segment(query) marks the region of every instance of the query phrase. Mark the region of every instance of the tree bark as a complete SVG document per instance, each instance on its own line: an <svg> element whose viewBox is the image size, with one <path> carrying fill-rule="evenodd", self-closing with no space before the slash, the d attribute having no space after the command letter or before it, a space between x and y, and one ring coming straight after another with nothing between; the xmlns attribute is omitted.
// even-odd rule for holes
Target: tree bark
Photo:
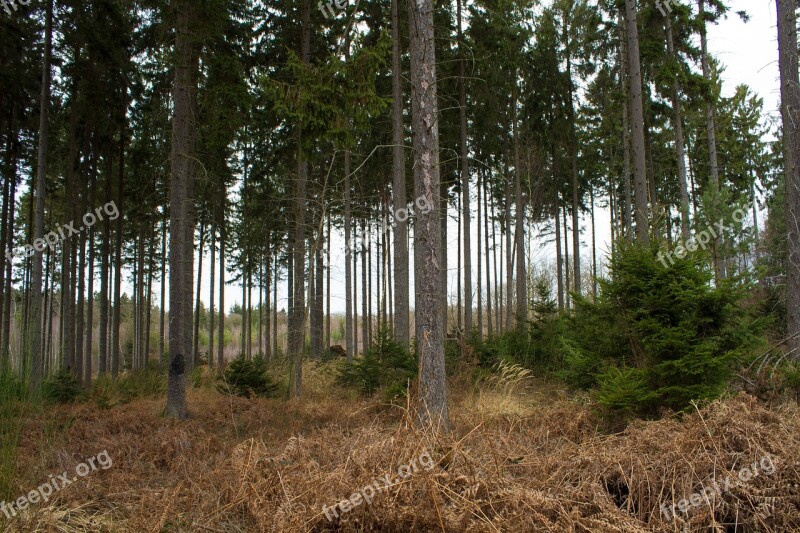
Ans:
<svg viewBox="0 0 800 533"><path fill-rule="evenodd" d="M177 21L175 51L175 76L172 139L170 203L170 238L169 253L170 275L169 300L169 347L170 361L166 412L168 416L183 419L188 417L185 394L186 376L192 370L192 354L191 331L192 326L193 252L194 217L193 195L194 165L192 155L194 151L194 97L199 56L196 52L192 34L194 23L194 2L183 0L177 4Z"/></svg>
<svg viewBox="0 0 800 533"><path fill-rule="evenodd" d="M302 395L302 371L305 334L305 320L306 316L305 299L305 237L306 192L308 173L308 163L304 152L302 127L300 125L297 132L297 180L295 189L294 210L294 295L289 330L289 357L290 365L289 388L289 397L298 398ZM302 5L302 21L301 55L303 63L308 63L310 59L311 22L311 0L305 0Z"/></svg>
<svg viewBox="0 0 800 533"><path fill-rule="evenodd" d="M800 189L800 80L798 76L798 58L797 35L796 4L795 0L776 0L778 25L779 65L781 84L781 105L783 124L783 139L787 226L788 230L787 287L786 291L788 350L794 350L792 359L800 361L800 339L797 335L800 330L800 264Z"/></svg>
<svg viewBox="0 0 800 533"><path fill-rule="evenodd" d="M439 143L436 71L433 16L434 0L408 0L409 16L411 62L412 114L415 196L426 200L433 208L427 213L421 211L416 215L414 250L416 303L415 307L416 345L420 370L419 377L418 405L420 422L448 432L450 427L447 399L444 353L444 322L441 312L441 281L442 253L440 208Z"/></svg>
<svg viewBox="0 0 800 533"><path fill-rule="evenodd" d="M720 190L718 162L716 140L716 134L713 92L709 89L711 93L706 102L706 123L708 146L711 184L715 207L717 202L717 194ZM701 62L704 80L710 86L712 82L708 58L704 0L698 0L698 4L700 24ZM723 263L720 257L719 250L721 239L717 236L712 238L711 248L715 272L715 278L718 284L725 275Z"/></svg>
<svg viewBox="0 0 800 533"><path fill-rule="evenodd" d="M644 118L642 90L642 79L637 22L637 10L635 0L625 0L628 54L629 92L632 126L633 161L634 165L636 237L638 241L645 244L649 242L649 221L647 184L644 131Z"/></svg>
<svg viewBox="0 0 800 533"><path fill-rule="evenodd" d="M53 0L48 0L46 6L45 39L40 100L39 140L35 188L35 211L33 231L33 244L39 243L44 235L44 215L48 153L49 117L51 74L50 57L51 59L53 14ZM30 361L30 390L37 390L43 378L43 358L41 325L42 299L42 250L35 246L35 250L32 260L32 269L30 291L31 298L29 343L24 357L26 361Z"/></svg>
<svg viewBox="0 0 800 533"><path fill-rule="evenodd" d="M675 145L677 162L678 182L681 201L681 231L684 242L688 241L689 237L689 199L686 174L685 152L680 91L680 87L677 77L673 80L672 91L673 121L673 127L675 134ZM671 17L665 17L668 52L670 59L677 62L678 58L675 49Z"/></svg>
<svg viewBox="0 0 800 533"><path fill-rule="evenodd" d="M464 241L463 247L464 261L464 317L465 331L467 335L471 334L472 328L472 282L471 241L470 201L469 188L469 168L468 161L469 151L467 143L466 89L465 84L465 60L463 48L462 15L461 17L462 0L457 0L458 38L459 68L459 98L460 120L461 170L463 237Z"/></svg>

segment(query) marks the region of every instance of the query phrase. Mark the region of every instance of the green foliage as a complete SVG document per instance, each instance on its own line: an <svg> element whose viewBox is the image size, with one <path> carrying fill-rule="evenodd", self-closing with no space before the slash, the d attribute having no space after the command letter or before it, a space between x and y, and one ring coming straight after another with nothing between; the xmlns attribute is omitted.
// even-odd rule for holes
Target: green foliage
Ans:
<svg viewBox="0 0 800 533"><path fill-rule="evenodd" d="M101 409L108 409L118 405L124 405L138 398L147 398L160 397L166 393L167 376L156 362L149 362L146 367L123 373L115 377L109 375L99 376L95 378L90 389L84 393L87 401L94 401Z"/></svg>
<svg viewBox="0 0 800 533"><path fill-rule="evenodd" d="M244 353L240 353L225 369L223 376L218 379L222 382L217 385L217 390L224 394L233 394L244 397L260 396L265 397L272 396L278 387L272 382L267 373L266 361L261 357L257 357L251 360L247 359Z"/></svg>
<svg viewBox="0 0 800 533"><path fill-rule="evenodd" d="M336 378L337 383L345 387L354 388L364 395L371 395L380 389L385 399L390 400L403 395L407 391L408 382L416 378L418 369L416 361L408 351L392 337L388 326L382 323L379 327L372 347L368 349L362 358L355 359L350 365L343 363Z"/></svg>
<svg viewBox="0 0 800 533"><path fill-rule="evenodd" d="M48 377L42 384L42 393L45 400L55 403L70 403L76 400L81 392L81 383L71 372L63 369Z"/></svg>
<svg viewBox="0 0 800 533"><path fill-rule="evenodd" d="M611 279L600 281L600 292L595 303L576 297L576 311L570 322L571 338L565 344L564 357L567 368L562 374L574 388L597 387L597 400L608 409L627 414L654 414L661 406L678 410L687 408L692 400L709 400L723 392L732 373L732 365L743 356L756 339L755 332L759 324L750 320L736 304L743 294L731 283L723 283L718 287L711 287L711 274L698 257L692 254L682 259L675 257L674 263L660 261L658 243L647 246L621 244L611 264Z"/></svg>

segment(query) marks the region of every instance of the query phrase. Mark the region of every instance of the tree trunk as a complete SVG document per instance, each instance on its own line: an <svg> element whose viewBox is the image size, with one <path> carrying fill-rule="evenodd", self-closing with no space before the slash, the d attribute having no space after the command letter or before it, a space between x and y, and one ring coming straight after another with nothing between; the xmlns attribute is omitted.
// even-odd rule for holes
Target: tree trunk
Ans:
<svg viewBox="0 0 800 533"><path fill-rule="evenodd" d="M47 0L46 16L45 39L40 100L39 140L35 188L35 211L32 244L40 243L44 233L44 216L48 154L49 115L51 75L50 62L52 44L53 0ZM43 358L41 325L42 301L42 249L36 246L32 261L32 270L30 290L31 299L30 312L30 331L24 357L26 361L30 361L30 390L37 390L43 378Z"/></svg>
<svg viewBox="0 0 800 533"><path fill-rule="evenodd" d="M645 244L649 242L649 222L648 201L644 131L644 118L642 90L642 80L638 33L636 4L635 0L625 0L628 54L629 91L632 125L632 136L634 171L636 236L638 241Z"/></svg>
<svg viewBox="0 0 800 533"><path fill-rule="evenodd" d="M297 133L297 180L295 189L294 210L294 259L293 263L294 271L293 304L290 315L289 328L289 358L290 364L289 387L289 397L298 398L302 395L302 371L305 334L305 319L306 315L305 302L305 237L306 191L308 176L308 165L302 144L303 140L302 126L298 126ZM301 56L303 62L308 63L310 59L311 19L311 0L305 0L302 4L302 19Z"/></svg>
<svg viewBox="0 0 800 533"><path fill-rule="evenodd" d="M166 252L167 236L167 223L166 212L162 226L161 269L161 288L160 311L159 336L159 364L160 366L166 352L165 322L166 310L166 268L167 256Z"/></svg>
<svg viewBox="0 0 800 533"><path fill-rule="evenodd" d="M682 122L682 115L680 93L680 88L677 77L673 80L672 91L673 121L673 127L675 134L675 143L677 163L678 181L681 203L681 231L684 242L688 241L689 237L689 201L686 172L684 138ZM672 27L671 17L665 17L668 52L670 59L677 62L678 58L674 46L674 39Z"/></svg>
<svg viewBox="0 0 800 533"><path fill-rule="evenodd" d="M710 94L706 102L706 122L709 156L710 174L714 206L716 209L717 195L720 189L718 161L717 153L713 90L710 87L712 83L707 51L707 44L704 0L698 0L698 4L700 24L701 62L704 79L709 86ZM718 284L725 276L724 267L718 251L722 240L716 236L712 238L711 248L715 272L715 278Z"/></svg>
<svg viewBox="0 0 800 533"><path fill-rule="evenodd" d="M409 300L408 289L409 285L408 262L408 221L404 218L396 215L406 208L406 170L403 123L403 97L400 46L400 35L399 0L392 0L392 171L392 197L395 215L394 238L394 332L396 340L405 347L409 347Z"/></svg>
<svg viewBox="0 0 800 533"><path fill-rule="evenodd" d="M631 162L630 103L630 79L628 67L629 57L624 19L620 19L620 26L621 55L620 62L620 80L624 96L622 108L623 116L623 172L622 181L624 189L623 222L625 237L630 243L633 239L632 215L631 211L633 203L631 177Z"/></svg>
<svg viewBox="0 0 800 533"><path fill-rule="evenodd" d="M776 0L777 6L779 54L779 64L781 84L781 105L783 124L783 137L785 185L787 206L786 210L788 234L787 289L787 333L789 340L787 348L793 351L792 359L800 361L800 339L797 335L800 331L800 270L796 267L800 261L800 189L800 80L798 76L798 58L797 35L796 4L795 0Z"/></svg>
<svg viewBox="0 0 800 533"><path fill-rule="evenodd" d="M484 223L484 251L485 255L486 285L487 319L487 334L489 338L493 338L492 303L492 296L490 260L489 249L489 214L487 197L489 193L486 183L487 178L484 172L482 185L483 199Z"/></svg>
<svg viewBox="0 0 800 533"><path fill-rule="evenodd" d="M193 348L192 352L193 364L197 364L198 358L200 323L200 312L202 280L202 273L204 252L205 236L205 221L201 221L200 228L198 267L196 294L195 311L193 337Z"/></svg>
<svg viewBox="0 0 800 533"><path fill-rule="evenodd" d="M515 220L516 272L516 324L517 332L522 334L526 331L528 308L527 295L524 233L525 207L521 183L521 168L517 119L517 98L516 93L517 87L515 82L514 88L513 109L514 160L515 170L514 175L515 197L516 201L515 210Z"/></svg>
<svg viewBox="0 0 800 533"><path fill-rule="evenodd" d="M224 332L225 312L224 308L225 304L225 238L226 234L225 221L225 201L226 187L222 183L221 188L222 197L219 213L220 249L219 250L219 294L218 335L217 372L221 374L224 370L225 365L224 352Z"/></svg>
<svg viewBox="0 0 800 533"><path fill-rule="evenodd" d="M214 219L212 214L212 223L210 230L211 236L211 254L209 268L210 266L210 282L209 305L209 339L207 357L208 365L210 369L215 367L214 354L214 338L215 316L214 318L215 284L216 252L216 225L213 221Z"/></svg>
<svg viewBox="0 0 800 533"><path fill-rule="evenodd" d="M170 361L166 412L168 416L183 419L188 417L185 394L186 376L192 370L192 346L191 339L192 317L194 207L193 202L194 165L192 155L194 151L194 100L199 55L194 48L194 38L192 34L194 23L194 3L187 0L183 0L176 5L177 19L175 50L175 75L171 165L169 262L170 266L169 303L170 307L169 346Z"/></svg>
<svg viewBox="0 0 800 533"><path fill-rule="evenodd" d="M464 317L465 331L468 336L472 330L472 288L471 235L469 177L467 134L466 98L465 77L465 59L463 49L462 17L461 16L462 0L457 0L459 71L459 93L460 127L462 207L464 250Z"/></svg>
<svg viewBox="0 0 800 533"><path fill-rule="evenodd" d="M416 305L415 310L416 342L419 365L419 414L421 423L448 432L450 427L447 399L444 353L444 322L441 312L441 297L442 291L440 269L443 265L441 256L443 249L441 240L439 154L436 69L433 14L434 10L433 0L408 0L411 61L412 110L415 196L426 200L433 208L427 213L421 211L416 215L414 248Z"/></svg>

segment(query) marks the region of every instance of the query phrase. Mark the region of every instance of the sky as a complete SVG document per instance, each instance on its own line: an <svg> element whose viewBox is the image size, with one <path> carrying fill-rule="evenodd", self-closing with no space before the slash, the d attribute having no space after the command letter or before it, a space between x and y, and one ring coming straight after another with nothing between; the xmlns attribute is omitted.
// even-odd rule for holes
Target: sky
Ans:
<svg viewBox="0 0 800 533"><path fill-rule="evenodd" d="M775 3L771 0L729 0L730 15L717 24L708 26L708 50L726 67L722 75L724 96L731 96L738 85L745 84L764 99L765 113L777 118L779 111L779 92ZM332 238L331 255L331 303L332 313L343 313L345 305L344 294L344 240L340 234ZM449 280L448 284L451 301L455 299L455 291L457 271L454 267L457 253L457 222L451 219L448 228ZM598 230L598 257L610 248L609 212L597 208L596 213L596 223ZM534 265L552 263L555 254L554 243L542 247L534 241L530 259ZM227 311L235 304L241 304L243 300L243 288L239 285L227 285L225 297ZM207 307L209 300L209 253L204 259L201 298ZM587 229L589 222L585 217L580 221L584 229L582 255L585 262L590 256L590 236ZM278 305L280 310L286 306L286 294L285 281L281 280L278 291ZM743 23L734 12L745 10L750 17L749 22ZM472 261L474 270L478 258L474 243ZM410 292L413 308L413 267ZM154 283L153 290L156 295L160 289L158 283ZM258 303L258 293L253 292L254 305ZM130 284L125 284L124 291L131 292ZM413 265L413 250L411 250L410 265ZM473 216L473 232L477 232ZM533 229L533 239L537 234L537 228ZM477 241L477 235L473 233L473 243ZM195 281L197 274L197 260L195 266ZM476 204L473 196L473 211ZM675 2L690 0L671 0Z"/></svg>

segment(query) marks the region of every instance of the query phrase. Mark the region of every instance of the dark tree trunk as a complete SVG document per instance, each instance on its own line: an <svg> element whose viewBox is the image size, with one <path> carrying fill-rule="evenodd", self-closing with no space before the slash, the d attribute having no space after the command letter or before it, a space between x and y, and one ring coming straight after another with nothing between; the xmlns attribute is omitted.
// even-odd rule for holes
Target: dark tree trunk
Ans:
<svg viewBox="0 0 800 533"><path fill-rule="evenodd" d="M800 360L800 339L797 335L800 331L800 269L796 268L800 260L800 175L800 80L798 76L798 58L797 35L796 4L795 0L776 0L777 8L780 76L781 80L781 105L783 124L783 136L785 185L787 206L786 210L788 234L787 289L787 332L789 340L787 348L792 351L794 361Z"/></svg>
<svg viewBox="0 0 800 533"><path fill-rule="evenodd" d="M170 278L169 297L169 349L170 359L166 415L181 419L188 417L185 394L186 377L192 368L192 344L191 340L192 316L194 208L193 201L194 161L192 157L194 150L194 103L199 55L195 49L193 34L195 3L184 0L176 5L177 18L175 53L175 74L171 166L169 249Z"/></svg>
<svg viewBox="0 0 800 533"><path fill-rule="evenodd" d="M649 243L649 221L645 147L644 130L644 119L642 89L642 80L637 21L637 10L635 0L626 0L626 18L628 57L629 91L632 125L633 160L634 166L636 238L643 243Z"/></svg>
<svg viewBox="0 0 800 533"><path fill-rule="evenodd" d="M420 422L448 432L450 427L447 399L444 354L444 337L446 324L441 314L442 278L439 270L444 267L441 228L439 158L439 143L436 70L433 15L434 11L434 0L408 0L411 60L412 116L415 196L426 200L433 208L427 213L421 211L416 215L414 248L416 305L415 316L417 356L420 368L418 405Z"/></svg>

